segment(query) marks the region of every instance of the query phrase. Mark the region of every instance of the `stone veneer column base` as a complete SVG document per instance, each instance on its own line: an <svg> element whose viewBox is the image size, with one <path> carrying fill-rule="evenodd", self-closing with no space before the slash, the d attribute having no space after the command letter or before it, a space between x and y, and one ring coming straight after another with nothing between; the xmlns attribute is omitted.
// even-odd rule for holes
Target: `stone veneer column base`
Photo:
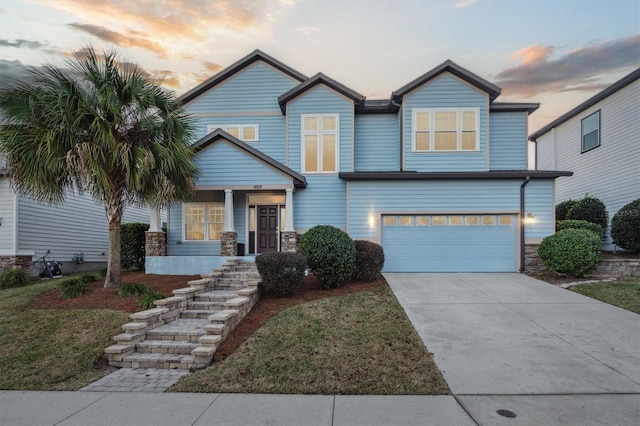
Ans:
<svg viewBox="0 0 640 426"><path fill-rule="evenodd" d="M167 256L167 236L165 232L157 232L145 231L145 252L146 256Z"/></svg>
<svg viewBox="0 0 640 426"><path fill-rule="evenodd" d="M537 274L549 272L549 271L542 263L538 254L538 249L541 244L525 244L525 258L524 273L529 274Z"/></svg>
<svg viewBox="0 0 640 426"><path fill-rule="evenodd" d="M32 266L32 256L9 255L7 256L0 256L0 270L11 269L19 269L23 270L29 274Z"/></svg>
<svg viewBox="0 0 640 426"><path fill-rule="evenodd" d="M298 239L295 231L291 231L287 232L281 232L281 252L285 252L294 253L297 251L297 243Z"/></svg>
<svg viewBox="0 0 640 426"><path fill-rule="evenodd" d="M220 232L221 248L221 256L237 256L237 232Z"/></svg>

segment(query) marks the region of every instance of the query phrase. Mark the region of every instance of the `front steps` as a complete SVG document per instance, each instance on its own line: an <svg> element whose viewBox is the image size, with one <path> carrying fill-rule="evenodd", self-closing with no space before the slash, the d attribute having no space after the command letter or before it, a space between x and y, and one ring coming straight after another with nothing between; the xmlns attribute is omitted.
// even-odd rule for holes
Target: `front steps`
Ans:
<svg viewBox="0 0 640 426"><path fill-rule="evenodd" d="M132 321L122 326L124 332L112 338L116 344L104 349L110 364L119 367L138 368L194 369L204 367L211 363L214 353L219 345L256 303L259 297L257 285L261 280L254 262L236 260L225 262L222 268L197 280L189 281L189 287L173 290L174 296L156 301L156 308L134 313L129 316Z"/></svg>

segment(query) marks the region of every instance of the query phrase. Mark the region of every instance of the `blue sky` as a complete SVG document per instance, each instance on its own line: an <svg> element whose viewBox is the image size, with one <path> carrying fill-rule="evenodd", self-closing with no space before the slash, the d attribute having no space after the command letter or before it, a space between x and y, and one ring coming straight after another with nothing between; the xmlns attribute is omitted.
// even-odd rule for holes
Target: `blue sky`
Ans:
<svg viewBox="0 0 640 426"><path fill-rule="evenodd" d="M24 66L37 66L47 63L62 65L72 53L89 44L100 50L114 48L121 52L122 59L137 63L149 72L163 76L167 87L180 94L257 48L262 50L307 75L322 72L372 99L389 97L393 91L448 59L503 88L499 101L540 102L542 107L530 117L529 129L531 133L640 66L640 2L636 0L583 1L561 0L339 0L0 0L0 79L19 76Z"/></svg>

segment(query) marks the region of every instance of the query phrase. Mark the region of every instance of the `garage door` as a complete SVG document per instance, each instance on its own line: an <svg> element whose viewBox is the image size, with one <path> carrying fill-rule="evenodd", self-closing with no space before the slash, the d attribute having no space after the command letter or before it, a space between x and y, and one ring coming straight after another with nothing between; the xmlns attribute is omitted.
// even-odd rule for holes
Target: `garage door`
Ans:
<svg viewBox="0 0 640 426"><path fill-rule="evenodd" d="M385 254L385 262L384 271L393 272L516 272L516 216L507 214L503 215L479 215L383 215L382 232L382 243Z"/></svg>

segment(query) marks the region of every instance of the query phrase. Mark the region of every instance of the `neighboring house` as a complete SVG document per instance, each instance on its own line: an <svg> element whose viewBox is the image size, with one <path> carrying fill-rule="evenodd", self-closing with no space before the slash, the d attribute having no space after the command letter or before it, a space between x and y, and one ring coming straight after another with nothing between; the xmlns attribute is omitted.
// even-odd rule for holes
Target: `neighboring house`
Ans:
<svg viewBox="0 0 640 426"><path fill-rule="evenodd" d="M607 208L610 219L621 207L634 200L640 198L640 68L639 68L586 101L529 136L529 139L536 142L537 152L537 166L541 168L571 170L574 174L572 178L560 177L556 184L555 203L570 199L579 199L588 194L603 201ZM605 238L605 250L612 250L616 248L612 243L608 229Z"/></svg>
<svg viewBox="0 0 640 426"><path fill-rule="evenodd" d="M39 203L14 191L7 176L3 174L4 162L0 157L0 269L18 266L29 269L32 261L37 261L49 249L56 260L63 263L62 269L65 274L81 270L97 269L106 266L108 245L108 228L104 207L98 204L88 195L68 194L64 204L60 206L52 206ZM150 223L150 209L128 206L125 210L122 222L135 222ZM83 263L76 263L76 254L83 254ZM31 270L35 274L41 271Z"/></svg>
<svg viewBox="0 0 640 426"><path fill-rule="evenodd" d="M170 205L166 256L147 257L148 273L206 273L226 256L293 250L302 233L319 224L332 225L348 232L352 238L371 240L384 246L386 271L520 271L525 243L536 243L554 232L554 180L571 172L527 170L527 117L540 106L535 103L495 103L501 89L449 60L395 91L389 99L366 100L364 96L321 73L310 78L257 50L180 97L188 112L198 121L197 162L202 171L197 184L197 196L190 202ZM529 216L531 222L524 225L523 216Z"/></svg>

